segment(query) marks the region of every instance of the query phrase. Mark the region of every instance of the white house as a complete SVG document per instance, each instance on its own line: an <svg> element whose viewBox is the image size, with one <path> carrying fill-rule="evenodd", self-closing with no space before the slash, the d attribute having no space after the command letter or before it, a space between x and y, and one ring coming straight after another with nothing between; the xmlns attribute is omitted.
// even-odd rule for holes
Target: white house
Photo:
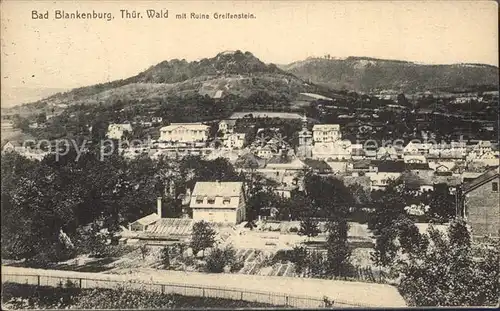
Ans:
<svg viewBox="0 0 500 311"><path fill-rule="evenodd" d="M279 154L278 150L274 146L268 145L265 146L257 149L256 154L258 156L261 158L268 159L273 157L274 156Z"/></svg>
<svg viewBox="0 0 500 311"><path fill-rule="evenodd" d="M234 133L227 135L225 141L224 139L224 143L225 147L233 149L239 149L243 148L245 142L246 134L244 133Z"/></svg>
<svg viewBox="0 0 500 311"><path fill-rule="evenodd" d="M340 129L340 125L336 124L317 124L313 126L313 142L316 143L316 142L321 143L334 142L340 139L341 137Z"/></svg>
<svg viewBox="0 0 500 311"><path fill-rule="evenodd" d="M246 219L246 202L243 187L243 182L222 182L217 181L213 182L197 182L191 195L190 207L193 213L193 221L203 221L218 223L237 224Z"/></svg>
<svg viewBox="0 0 500 311"><path fill-rule="evenodd" d="M458 159L463 158L466 154L466 146L465 142L456 142L452 141L450 144L445 143L437 144L433 144L429 150L429 155L435 156L439 158Z"/></svg>
<svg viewBox="0 0 500 311"><path fill-rule="evenodd" d="M398 172L366 172L368 173L364 174L370 178L370 186L371 190L385 190L385 189L391 180L395 180L399 178L402 174Z"/></svg>
<svg viewBox="0 0 500 311"><path fill-rule="evenodd" d="M478 141L478 143L477 144L473 146L473 152L475 152L481 155L492 151L492 145L490 141Z"/></svg>
<svg viewBox="0 0 500 311"><path fill-rule="evenodd" d="M207 140L209 135L209 126L205 125L201 123L173 123L160 129L160 141L165 141L187 143L202 142Z"/></svg>
<svg viewBox="0 0 500 311"><path fill-rule="evenodd" d="M228 133L232 133L233 131L234 126L236 122L236 120L223 120L219 122L218 130L223 133L225 134Z"/></svg>
<svg viewBox="0 0 500 311"><path fill-rule="evenodd" d="M410 141L404 148L404 154L428 154L430 149L432 148L432 144L430 143L418 143Z"/></svg>
<svg viewBox="0 0 500 311"><path fill-rule="evenodd" d="M376 153L376 158L378 159L382 159L397 160L399 157L399 153L397 149L395 147L391 146L387 146L383 147L383 146L379 148Z"/></svg>
<svg viewBox="0 0 500 311"><path fill-rule="evenodd" d="M404 163L427 163L427 160L425 156L421 155L404 155L403 157Z"/></svg>
<svg viewBox="0 0 500 311"><path fill-rule="evenodd" d="M109 124L106 136L111 139L114 139L121 140L123 136L126 132L132 133L133 130L131 124Z"/></svg>

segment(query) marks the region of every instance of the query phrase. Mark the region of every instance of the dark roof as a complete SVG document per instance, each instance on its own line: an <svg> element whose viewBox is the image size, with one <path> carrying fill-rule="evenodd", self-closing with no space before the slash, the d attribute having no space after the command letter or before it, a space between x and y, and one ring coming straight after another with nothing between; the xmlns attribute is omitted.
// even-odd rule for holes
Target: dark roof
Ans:
<svg viewBox="0 0 500 311"><path fill-rule="evenodd" d="M405 169L408 170L431 170L428 163L405 163Z"/></svg>
<svg viewBox="0 0 500 311"><path fill-rule="evenodd" d="M323 171L330 171L331 169L331 168L325 161L321 160L316 160L307 158L302 161L305 163L305 164L313 169Z"/></svg>
<svg viewBox="0 0 500 311"><path fill-rule="evenodd" d="M499 177L500 176L499 172L499 168L498 166L495 168L490 170L476 178L470 182L464 184L462 189L464 194L469 192L481 186L486 183Z"/></svg>
<svg viewBox="0 0 500 311"><path fill-rule="evenodd" d="M371 161L369 160L358 160L360 161L353 162L353 168L358 169L369 168L371 163Z"/></svg>
<svg viewBox="0 0 500 311"><path fill-rule="evenodd" d="M405 163L402 161L382 161L376 160L378 161L372 161L373 165L374 163L378 168L378 172L403 172L405 169Z"/></svg>

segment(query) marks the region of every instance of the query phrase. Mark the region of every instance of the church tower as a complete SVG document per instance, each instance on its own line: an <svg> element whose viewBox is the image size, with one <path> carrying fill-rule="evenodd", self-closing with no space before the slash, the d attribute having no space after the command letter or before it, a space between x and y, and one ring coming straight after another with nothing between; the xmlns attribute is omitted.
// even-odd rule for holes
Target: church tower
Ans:
<svg viewBox="0 0 500 311"><path fill-rule="evenodd" d="M297 156L302 159L305 158L311 158L312 156L312 132L308 129L307 125L307 118L305 114L302 119L302 128L298 135L299 141L297 149Z"/></svg>

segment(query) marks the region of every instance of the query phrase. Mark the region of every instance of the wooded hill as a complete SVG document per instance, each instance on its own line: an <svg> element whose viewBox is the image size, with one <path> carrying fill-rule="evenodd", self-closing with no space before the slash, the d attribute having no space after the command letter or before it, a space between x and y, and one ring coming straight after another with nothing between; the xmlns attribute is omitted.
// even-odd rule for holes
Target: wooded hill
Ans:
<svg viewBox="0 0 500 311"><path fill-rule="evenodd" d="M466 64L438 65L420 64L404 61L379 59L363 57L349 57L344 59L324 58L311 58L279 67L307 81L326 85L333 88L351 90L359 92L376 92L384 90L393 90L397 92L411 93L422 91L445 91L461 90L466 91L471 89L484 88L488 90L498 90L498 67L481 64Z"/></svg>

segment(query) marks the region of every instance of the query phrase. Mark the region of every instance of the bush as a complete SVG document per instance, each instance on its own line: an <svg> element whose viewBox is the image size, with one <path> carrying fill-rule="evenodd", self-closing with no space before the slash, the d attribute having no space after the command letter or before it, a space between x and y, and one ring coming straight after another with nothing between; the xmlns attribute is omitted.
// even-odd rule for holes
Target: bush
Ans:
<svg viewBox="0 0 500 311"><path fill-rule="evenodd" d="M132 290L124 288L120 289L92 289L41 287L23 284L4 283L2 290L2 307L12 310L29 309L156 309L225 308L229 309L246 308L258 308L271 307L272 305L262 303L223 299L219 298L210 298L186 296L171 294L162 294L144 290Z"/></svg>
<svg viewBox="0 0 500 311"><path fill-rule="evenodd" d="M292 261L293 263L293 251L287 250L278 250L273 258L273 261L274 263L279 262Z"/></svg>
<svg viewBox="0 0 500 311"><path fill-rule="evenodd" d="M30 266L36 268L47 268L51 263L55 262L64 261L73 258L75 255L75 251L65 248L62 244L58 243L54 243L53 245L47 246L35 256L28 259L27 262Z"/></svg>
<svg viewBox="0 0 500 311"><path fill-rule="evenodd" d="M206 268L208 272L215 273L220 273L224 272L224 267L228 265L232 265L235 261L235 250L229 247L225 249L214 248L206 258Z"/></svg>
<svg viewBox="0 0 500 311"><path fill-rule="evenodd" d="M244 261L240 260L236 260L231 266L230 271L233 272L239 272L242 268L243 270L244 265Z"/></svg>

